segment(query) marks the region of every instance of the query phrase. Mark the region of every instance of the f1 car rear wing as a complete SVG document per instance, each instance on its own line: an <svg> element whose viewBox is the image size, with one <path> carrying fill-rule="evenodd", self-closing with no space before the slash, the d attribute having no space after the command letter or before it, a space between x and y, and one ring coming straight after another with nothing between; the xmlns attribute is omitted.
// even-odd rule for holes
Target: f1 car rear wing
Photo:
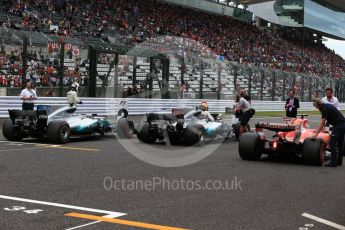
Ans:
<svg viewBox="0 0 345 230"><path fill-rule="evenodd" d="M193 110L194 109L188 108L174 108L171 110L171 114L159 113L148 113L146 114L147 120L148 122L155 121L167 121L171 122L175 121L179 119L184 119L184 115L189 112Z"/></svg>
<svg viewBox="0 0 345 230"><path fill-rule="evenodd" d="M166 114L152 113L148 113L147 115L146 113L147 120L148 122L157 121L167 121L171 122L177 118L174 115L170 114Z"/></svg>
<svg viewBox="0 0 345 230"><path fill-rule="evenodd" d="M48 117L47 115L47 111L43 110L33 111L35 110L7 110L9 111L9 115L11 119L12 120L13 120L20 117L38 118L44 118L44 119ZM44 115L46 116L41 116Z"/></svg>
<svg viewBox="0 0 345 230"><path fill-rule="evenodd" d="M271 131L280 132L286 132L295 131L298 126L296 125L286 124L278 123L274 123L260 122L256 124L256 129L266 129Z"/></svg>
<svg viewBox="0 0 345 230"><path fill-rule="evenodd" d="M36 123L43 124L47 125L48 115L46 110L27 111L23 110L8 110L9 112L10 119L12 120L13 124L19 124L26 123L30 121L35 121Z"/></svg>

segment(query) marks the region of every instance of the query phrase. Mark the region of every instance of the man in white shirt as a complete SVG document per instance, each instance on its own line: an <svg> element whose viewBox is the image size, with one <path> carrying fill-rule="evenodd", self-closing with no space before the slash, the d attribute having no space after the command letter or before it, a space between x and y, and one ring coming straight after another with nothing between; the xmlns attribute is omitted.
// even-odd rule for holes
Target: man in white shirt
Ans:
<svg viewBox="0 0 345 230"><path fill-rule="evenodd" d="M26 84L26 88L22 90L20 96L22 101L23 101L22 105L22 109L25 110L34 110L34 101L37 100L37 95L35 91L31 82L29 82Z"/></svg>
<svg viewBox="0 0 345 230"><path fill-rule="evenodd" d="M330 104L337 108L339 111L339 102L337 98L333 96L333 92L332 88L327 88L326 91L326 97L322 98L322 103L326 104Z"/></svg>

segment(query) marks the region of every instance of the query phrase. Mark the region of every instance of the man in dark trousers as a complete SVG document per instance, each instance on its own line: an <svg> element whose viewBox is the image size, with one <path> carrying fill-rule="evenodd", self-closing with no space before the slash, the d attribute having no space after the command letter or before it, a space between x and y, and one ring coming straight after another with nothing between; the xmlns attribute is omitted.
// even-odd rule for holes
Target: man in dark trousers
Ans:
<svg viewBox="0 0 345 230"><path fill-rule="evenodd" d="M286 117L296 118L297 116L297 109L300 107L298 98L295 97L295 95L294 90L290 90L288 94L289 98L286 100L285 109L286 113Z"/></svg>
<svg viewBox="0 0 345 230"><path fill-rule="evenodd" d="M331 136L330 143L329 143L331 151L331 161L325 166L332 167L341 166L343 158L343 144L345 133L345 118L341 112L337 108L330 104L323 103L321 99L317 98L313 100L314 107L318 109L321 113L322 117L319 126L315 132L315 134L310 138L315 139L324 127L326 122L330 124L334 127Z"/></svg>

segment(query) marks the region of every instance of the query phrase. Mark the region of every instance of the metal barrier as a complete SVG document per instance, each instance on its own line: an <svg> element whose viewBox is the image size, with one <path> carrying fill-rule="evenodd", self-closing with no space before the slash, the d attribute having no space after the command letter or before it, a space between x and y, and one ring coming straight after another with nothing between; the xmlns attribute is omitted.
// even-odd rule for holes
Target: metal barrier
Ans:
<svg viewBox="0 0 345 230"><path fill-rule="evenodd" d="M123 100L128 100L129 115L142 115L149 112L164 113L169 113L172 108L179 108L184 107L193 108L200 104L203 101L207 101L211 112L219 112L224 113L226 107L233 107L234 101L228 100L218 100L180 99L152 99L130 98L126 99L118 98L82 98L83 104L78 106L78 111L81 113L90 114L95 113L101 115L116 115L119 103ZM0 97L0 118L4 118L8 117L8 109L21 109L21 100L17 97L5 96L7 97ZM284 109L285 101L252 101L252 107L256 109L256 111L281 111ZM66 98L54 97L43 97L35 102L36 105L40 105L63 106L67 105ZM301 102L300 105L301 106L300 110L307 111L315 110L313 107L311 102ZM341 106L343 110L345 107L344 102Z"/></svg>

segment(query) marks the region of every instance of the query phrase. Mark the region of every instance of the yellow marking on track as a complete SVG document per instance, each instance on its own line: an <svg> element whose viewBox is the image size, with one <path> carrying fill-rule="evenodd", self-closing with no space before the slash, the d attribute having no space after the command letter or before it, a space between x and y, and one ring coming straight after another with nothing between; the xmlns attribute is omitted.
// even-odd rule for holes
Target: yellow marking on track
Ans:
<svg viewBox="0 0 345 230"><path fill-rule="evenodd" d="M49 146L49 144L37 144L34 146L41 147Z"/></svg>
<svg viewBox="0 0 345 230"><path fill-rule="evenodd" d="M65 216L70 217L80 218L83 219L99 221L110 223L118 224L123 225L134 227L149 229L158 230L186 230L188 229L181 228L171 227L159 225L145 223L132 221L125 220L119 219L115 219L97 216L91 215L82 214L78 213L67 213L69 214L65 214Z"/></svg>
<svg viewBox="0 0 345 230"><path fill-rule="evenodd" d="M101 151L98 149L86 148L72 147L57 145L51 145L40 144L36 145L37 147L46 148L62 149L71 150L86 151L97 152Z"/></svg>

